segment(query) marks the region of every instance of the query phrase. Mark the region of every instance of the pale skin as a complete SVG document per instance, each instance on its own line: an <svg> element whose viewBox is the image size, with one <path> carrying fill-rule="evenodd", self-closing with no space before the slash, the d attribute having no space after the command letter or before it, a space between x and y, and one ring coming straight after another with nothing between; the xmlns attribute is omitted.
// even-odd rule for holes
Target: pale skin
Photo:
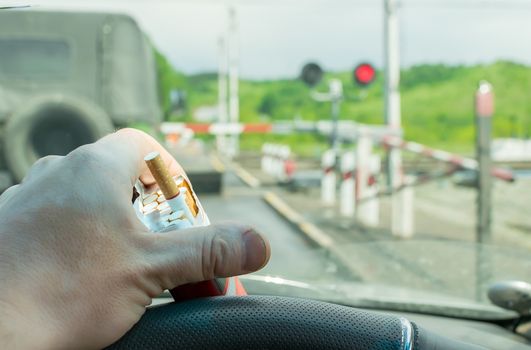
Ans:
<svg viewBox="0 0 531 350"><path fill-rule="evenodd" d="M110 135L93 144L80 147L65 157L51 156L36 162L22 183L9 189L0 196L0 342L2 348L31 349L101 348L110 345L122 336L138 321L153 298L165 290L187 283L253 272L263 267L270 258L269 242L251 227L238 224L226 224L158 234L149 232L136 217L131 204L132 186L139 177L147 186L153 183L142 157L152 151L159 151L173 175L184 175L183 169L154 139L140 131L125 129Z"/></svg>

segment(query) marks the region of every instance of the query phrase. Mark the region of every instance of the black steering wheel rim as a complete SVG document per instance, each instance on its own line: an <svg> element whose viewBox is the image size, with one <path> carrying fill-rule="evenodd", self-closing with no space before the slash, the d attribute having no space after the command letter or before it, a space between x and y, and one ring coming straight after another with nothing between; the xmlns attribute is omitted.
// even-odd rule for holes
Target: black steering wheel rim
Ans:
<svg viewBox="0 0 531 350"><path fill-rule="evenodd" d="M197 299L185 302L162 305L148 309L143 317L127 334L108 349L294 349L370 349L385 350L412 349L415 341L415 326L404 318L386 314L365 311L345 306L312 300L274 296L247 296L243 297L218 297Z"/></svg>

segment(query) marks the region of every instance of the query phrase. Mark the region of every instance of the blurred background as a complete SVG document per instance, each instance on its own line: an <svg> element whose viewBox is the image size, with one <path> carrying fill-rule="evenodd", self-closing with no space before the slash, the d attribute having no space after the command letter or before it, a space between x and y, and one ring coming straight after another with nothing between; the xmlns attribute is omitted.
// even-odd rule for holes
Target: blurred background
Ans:
<svg viewBox="0 0 531 350"><path fill-rule="evenodd" d="M191 120L204 118L205 107L217 105L218 40L229 30L228 5L237 8L240 84L240 113L242 121L269 121L289 119L298 116L308 120L322 119L329 114L329 106L311 100L304 85L295 80L304 64L311 60L319 63L328 75L342 80L346 94L357 95L359 88L352 84L351 72L354 66L363 61L369 61L381 73L384 63L384 27L382 3L373 1L231 1L50 1L31 1L36 10L57 9L83 11L109 11L129 14L138 22L157 52L158 71L162 86L164 107L168 107L170 89L186 91L186 107L178 113L165 115L166 120ZM525 39L531 36L531 28L528 24L531 7L526 1L455 1L445 0L400 1L400 53L402 105L402 121L406 138L463 152L472 152L474 132L470 91L480 79L486 79L504 92L497 95L494 137L525 137L529 136L530 110L527 95L530 79L526 64L530 64L531 50ZM368 95L361 104L350 98L342 103L341 118L364 123L381 123L383 119L383 74L377 74L377 80L368 90ZM242 141L242 147L257 145L247 138Z"/></svg>

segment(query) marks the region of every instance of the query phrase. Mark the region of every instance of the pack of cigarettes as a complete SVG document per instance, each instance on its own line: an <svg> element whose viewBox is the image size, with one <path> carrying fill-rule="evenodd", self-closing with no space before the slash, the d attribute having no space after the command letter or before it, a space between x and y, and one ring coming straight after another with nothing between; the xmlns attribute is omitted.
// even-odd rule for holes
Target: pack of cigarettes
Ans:
<svg viewBox="0 0 531 350"><path fill-rule="evenodd" d="M153 151L144 158L148 167L156 182L155 186L146 187L139 180L135 185L136 197L132 203L139 220L152 232L163 232L179 230L200 226L208 226L210 222L206 213L187 179L182 176L171 176L159 153ZM176 301L200 297L226 295L246 295L244 288L236 277L231 277L202 282L178 287L170 291Z"/></svg>
<svg viewBox="0 0 531 350"><path fill-rule="evenodd" d="M196 196L191 190L188 181L181 176L172 178L179 190L178 195L168 201L162 192L159 188L148 190L139 180L135 186L135 190L139 194L133 204L135 210L138 217L149 230L155 232L163 232L171 230L176 230L188 228L196 226L205 226L210 224L209 219Z"/></svg>

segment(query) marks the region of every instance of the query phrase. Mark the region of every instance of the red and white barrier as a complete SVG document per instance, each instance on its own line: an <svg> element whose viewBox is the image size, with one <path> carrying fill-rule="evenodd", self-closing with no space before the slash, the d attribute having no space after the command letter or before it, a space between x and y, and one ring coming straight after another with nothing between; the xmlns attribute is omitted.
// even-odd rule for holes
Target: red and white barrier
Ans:
<svg viewBox="0 0 531 350"><path fill-rule="evenodd" d="M385 146L398 148L428 157L434 159L453 164L465 169L478 170L478 162L474 159L464 157L441 150L431 148L415 142L405 141L397 137L383 137L382 142ZM500 168L492 168L492 175L504 181L514 181L514 176L511 171Z"/></svg>
<svg viewBox="0 0 531 350"><path fill-rule="evenodd" d="M243 133L270 133L272 130L272 124L266 123L191 123L169 122L161 123L160 131L165 135L180 134L186 129L190 129L197 134L228 135L237 135Z"/></svg>
<svg viewBox="0 0 531 350"><path fill-rule="evenodd" d="M245 133L273 133L288 134L295 131L308 132L315 132L328 135L331 131L331 123L326 121L320 121L318 122L278 122L273 124L267 123L184 123L166 122L161 124L161 132L165 134L168 141L173 142L179 138L185 129L190 129L196 134L231 135L235 135ZM342 138L354 140L365 136L369 136L374 140L381 140L382 144L388 147L398 148L438 160L456 165L463 168L477 171L478 167L477 160L464 157L441 150L431 148L415 142L404 141L401 137L397 136L398 132L392 129L384 127L372 126L363 125L351 122L342 122L339 132ZM509 170L500 168L492 168L492 175L504 181L514 181L514 176Z"/></svg>
<svg viewBox="0 0 531 350"><path fill-rule="evenodd" d="M355 213L355 207L356 203L355 198L355 180L354 176L355 172L355 156L354 152L350 151L351 152L345 152L341 157L341 161L340 165L342 177L340 188L340 214L345 217L353 217Z"/></svg>
<svg viewBox="0 0 531 350"><path fill-rule="evenodd" d="M323 173L321 181L321 199L323 204L327 206L333 206L336 201L336 177L335 168L336 156L334 150L328 150L323 153L321 162Z"/></svg>

